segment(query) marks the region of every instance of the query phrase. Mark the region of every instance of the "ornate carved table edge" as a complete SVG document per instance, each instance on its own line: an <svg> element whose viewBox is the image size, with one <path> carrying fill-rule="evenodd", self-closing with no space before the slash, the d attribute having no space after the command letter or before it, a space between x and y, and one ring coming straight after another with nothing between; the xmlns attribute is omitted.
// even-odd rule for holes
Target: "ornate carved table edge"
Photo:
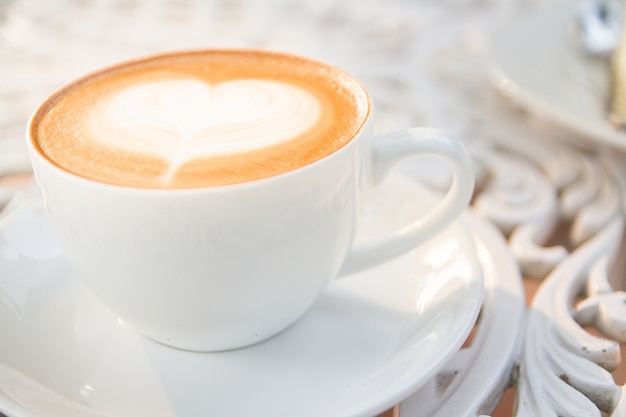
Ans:
<svg viewBox="0 0 626 417"><path fill-rule="evenodd" d="M619 377L611 374L621 363L621 343L626 342L626 294L621 290L624 284L624 216L621 172L616 172L613 158L592 154L555 142L530 143L505 136L471 150L478 167L478 191L472 204L472 212L495 226L506 240L506 247L499 256L503 266L496 282L485 281L486 296L471 345L462 349L443 371L426 386L398 406L398 416L483 416L496 411L498 415L535 416L567 416L624 415L626 408ZM536 291L526 310L510 300L511 296L520 300L519 275L507 258L507 251L514 259L519 271ZM496 408L507 388L514 391L514 405Z"/></svg>

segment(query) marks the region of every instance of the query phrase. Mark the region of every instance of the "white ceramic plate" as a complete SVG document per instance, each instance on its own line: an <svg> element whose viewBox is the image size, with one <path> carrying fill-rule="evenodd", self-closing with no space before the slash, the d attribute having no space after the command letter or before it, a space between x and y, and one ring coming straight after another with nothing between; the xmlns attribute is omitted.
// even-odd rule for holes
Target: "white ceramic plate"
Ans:
<svg viewBox="0 0 626 417"><path fill-rule="evenodd" d="M564 129L570 134L567 138L608 145L620 150L626 150L626 133L613 128L607 117L607 107L610 95L609 84L609 69L606 61L592 57L585 53L576 42L574 29L577 1L567 1L529 13L507 25L505 29L492 36L493 80L497 88L508 98L542 120Z"/></svg>
<svg viewBox="0 0 626 417"><path fill-rule="evenodd" d="M482 269L476 257L473 239L462 219L437 237L408 254L371 270L335 281L311 311L291 328L266 342L247 348L228 352L204 354L174 350L144 338L110 312L78 281L55 242L38 197L16 199L0 222L0 410L14 417L79 417L268 416L372 416L396 404L430 379L461 346L476 320L482 297ZM421 186L397 176L371 194L363 218L365 226L362 236L379 233L426 209L434 200Z"/></svg>

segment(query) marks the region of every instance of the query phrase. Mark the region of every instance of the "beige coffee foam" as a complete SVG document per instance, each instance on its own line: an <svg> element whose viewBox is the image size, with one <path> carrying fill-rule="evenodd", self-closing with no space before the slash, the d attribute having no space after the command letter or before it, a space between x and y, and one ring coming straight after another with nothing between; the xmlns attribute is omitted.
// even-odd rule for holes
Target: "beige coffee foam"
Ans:
<svg viewBox="0 0 626 417"><path fill-rule="evenodd" d="M147 188L188 188L234 184L273 176L307 165L328 155L345 145L356 135L364 123L370 110L367 96L359 84L340 70L315 62L293 56L261 52L223 51L198 51L180 54L159 56L114 67L84 78L59 91L40 107L31 124L31 134L41 153L59 167L85 178L117 185ZM89 110L99 98L137 82L155 79L180 78L181 75L196 77L214 85L224 81L251 78L291 83L311 93L320 100L321 114L314 127L286 142L249 152L193 159L180 166L171 180L165 184L160 180L169 169L169 162L159 156L107 147L87 136L85 122Z"/></svg>

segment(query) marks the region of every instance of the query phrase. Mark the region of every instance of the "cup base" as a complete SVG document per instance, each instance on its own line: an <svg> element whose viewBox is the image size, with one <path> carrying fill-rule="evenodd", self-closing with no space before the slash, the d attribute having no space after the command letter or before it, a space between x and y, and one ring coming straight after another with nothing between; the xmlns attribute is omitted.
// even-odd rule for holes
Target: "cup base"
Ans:
<svg viewBox="0 0 626 417"><path fill-rule="evenodd" d="M256 333L245 338L239 338L233 342L216 341L209 337L204 337L200 338L196 336L183 340L177 338L152 336L138 329L134 330L143 337L166 347L186 352L207 353L216 353L232 351L248 348L265 342L271 339L285 331L292 326L297 324L300 319L299 316L296 320L286 326L272 332L265 334Z"/></svg>

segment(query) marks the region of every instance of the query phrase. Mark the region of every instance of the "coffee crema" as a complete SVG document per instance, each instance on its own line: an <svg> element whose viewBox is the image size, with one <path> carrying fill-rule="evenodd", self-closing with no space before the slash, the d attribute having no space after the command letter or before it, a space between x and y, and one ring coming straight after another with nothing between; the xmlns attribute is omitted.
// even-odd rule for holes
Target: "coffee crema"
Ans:
<svg viewBox="0 0 626 417"><path fill-rule="evenodd" d="M370 111L368 97L359 83L336 67L294 56L267 52L213 50L163 55L130 62L106 69L85 77L58 91L39 108L31 122L31 136L41 153L60 168L85 178L116 185L149 188L188 188L235 184L269 177L290 171L317 161L344 146L360 131Z"/></svg>

